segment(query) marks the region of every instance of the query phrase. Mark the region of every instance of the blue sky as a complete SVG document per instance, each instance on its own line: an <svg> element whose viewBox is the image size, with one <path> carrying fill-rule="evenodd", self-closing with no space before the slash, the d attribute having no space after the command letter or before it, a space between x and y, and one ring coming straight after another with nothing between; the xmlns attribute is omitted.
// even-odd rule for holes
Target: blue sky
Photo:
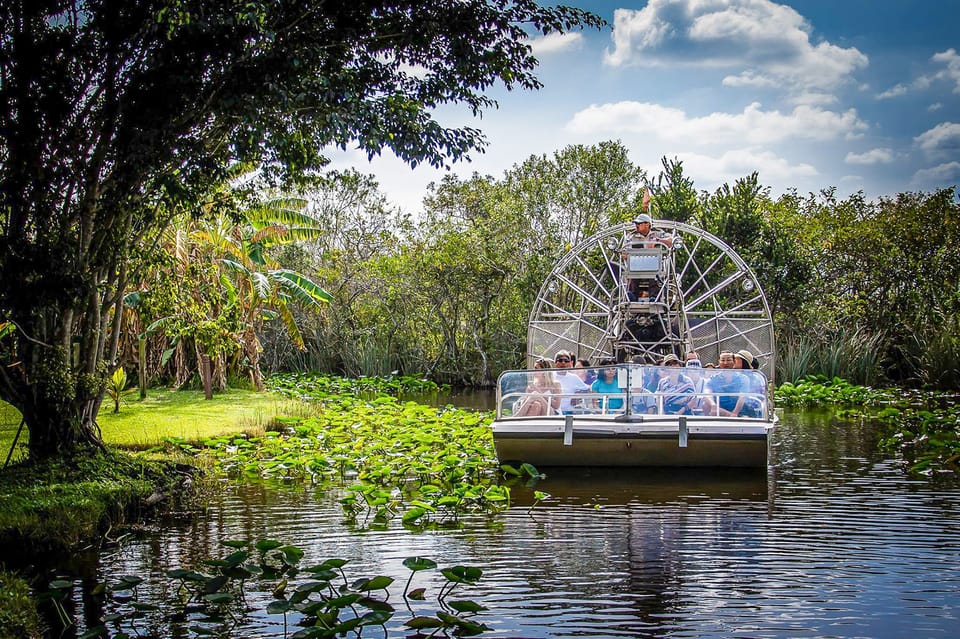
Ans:
<svg viewBox="0 0 960 639"><path fill-rule="evenodd" d="M679 158L698 190L711 190L756 171L775 196L792 188L804 193L835 186L841 197L862 190L868 198L918 190L927 191L960 183L960 39L955 35L960 13L959 0L620 0L566 0L568 4L595 11L610 23L605 29L532 40L544 88L537 92L495 91L500 106L473 120L463 109L445 108L438 114L443 124L476 126L485 133L490 146L451 169L463 178L475 172L500 178L506 170L535 154L551 154L567 145L619 140L628 148L631 160L655 177L662 157ZM408 168L391 155L370 161L356 152L335 156L332 168L352 167L376 177L389 201L414 214L430 183L444 174L429 167Z"/></svg>

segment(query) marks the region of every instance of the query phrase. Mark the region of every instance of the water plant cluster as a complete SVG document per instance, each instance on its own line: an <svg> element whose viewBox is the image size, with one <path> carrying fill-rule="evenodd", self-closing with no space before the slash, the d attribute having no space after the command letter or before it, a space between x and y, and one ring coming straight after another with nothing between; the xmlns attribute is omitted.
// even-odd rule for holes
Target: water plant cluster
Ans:
<svg viewBox="0 0 960 639"><path fill-rule="evenodd" d="M939 470L960 473L960 407L957 395L944 392L894 388L879 389L852 384L840 378L827 379L823 376L808 376L795 384L785 383L776 388L775 401L778 406L800 406L805 407L828 404L841 405L835 414L842 419L879 421L885 425L888 434L881 440L881 447L887 452L901 455L911 472L930 474Z"/></svg>
<svg viewBox="0 0 960 639"><path fill-rule="evenodd" d="M450 390L447 385L442 386L421 376L407 375L373 376L362 376L355 378L348 378L318 373L280 373L270 377L265 384L270 390L290 398L311 401L319 400L331 395L350 394L361 396L384 394L400 397L413 395L418 396L433 394L443 390Z"/></svg>
<svg viewBox="0 0 960 639"><path fill-rule="evenodd" d="M341 503L348 517L382 522L399 516L405 524L421 526L452 522L465 512L498 512L509 505L510 487L500 482L502 472L495 455L489 424L492 416L486 412L460 410L449 406L440 409L382 394L367 400L351 394L331 394L326 390L316 391L306 384L296 392L313 401L311 416L279 418L277 427L260 437L238 434L203 440L201 448L184 441L171 441L180 448L211 459L214 467L230 478L295 480L316 483L334 481L347 483ZM314 388L336 388L321 377Z"/></svg>
<svg viewBox="0 0 960 639"><path fill-rule="evenodd" d="M777 386L775 393L775 404L780 407L809 407L823 405L870 405L893 401L897 395L897 391L890 389L880 389L851 383L839 377L828 378L822 375L808 375L794 383L786 382Z"/></svg>
<svg viewBox="0 0 960 639"><path fill-rule="evenodd" d="M102 623L87 629L78 639L156 636L157 628L168 624L182 636L237 636L236 631L249 623L251 614L283 615L284 639L314 639L348 635L361 636L365 628L378 627L388 636L387 625L399 611L390 599L394 578L382 575L349 579L344 570L347 559L333 558L305 566L303 549L268 539L252 540L226 540L220 543L232 550L225 556L205 561L201 570L181 567L164 573L170 585L162 602L146 603L140 600L138 589L145 580L141 576L123 575L102 585L97 595L110 601L111 612L103 617ZM487 608L473 601L450 598L457 587L476 583L482 575L480 568L458 565L439 570L444 580L434 598L439 610L427 615L419 602L426 601L426 588L411 588L415 573L439 568L435 561L422 557L409 557L402 562L410 572L402 591L404 606L411 616L401 625L421 636L475 636L491 629L473 617ZM75 584L67 579L50 582L49 598L67 626L71 626L64 604ZM269 593L271 600L265 605L250 605L247 595ZM300 629L290 633L291 621Z"/></svg>

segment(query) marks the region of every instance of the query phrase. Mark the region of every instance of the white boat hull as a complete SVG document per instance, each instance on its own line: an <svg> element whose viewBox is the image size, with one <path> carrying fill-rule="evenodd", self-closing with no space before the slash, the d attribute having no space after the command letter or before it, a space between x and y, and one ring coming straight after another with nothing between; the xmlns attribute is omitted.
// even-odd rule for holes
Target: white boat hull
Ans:
<svg viewBox="0 0 960 639"><path fill-rule="evenodd" d="M495 448L501 462L526 462L538 467L559 466L686 467L766 467L768 456L768 434L775 424L771 421L693 416L680 418L676 416L630 416L630 422L613 415L571 415L565 416L498 418L492 425Z"/></svg>

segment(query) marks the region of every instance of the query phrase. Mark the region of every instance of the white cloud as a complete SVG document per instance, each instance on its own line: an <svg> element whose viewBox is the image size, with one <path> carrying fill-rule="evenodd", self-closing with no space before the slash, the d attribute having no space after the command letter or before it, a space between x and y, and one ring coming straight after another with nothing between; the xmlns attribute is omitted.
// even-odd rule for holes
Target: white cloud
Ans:
<svg viewBox="0 0 960 639"><path fill-rule="evenodd" d="M901 96L907 93L908 87L900 83L883 92L876 95L877 99L888 99Z"/></svg>
<svg viewBox="0 0 960 639"><path fill-rule="evenodd" d="M726 86L783 87L792 91L829 90L847 82L855 71L868 65L868 57L855 48L843 48L827 42L813 43L810 35L811 27L794 8L767 0L651 0L640 10L619 9L614 13L613 50L606 53L605 63L615 66L668 66L729 67L742 69L722 80Z"/></svg>
<svg viewBox="0 0 960 639"><path fill-rule="evenodd" d="M940 157L960 153L960 123L944 122L914 138L918 146L930 157Z"/></svg>
<svg viewBox="0 0 960 639"><path fill-rule="evenodd" d="M790 113L784 114L778 111L763 111L759 103L751 103L740 113L714 113L701 117L690 117L682 110L655 104L626 101L591 106L576 113L566 126L567 130L579 134L602 135L629 133L699 144L768 144L790 139L805 139L824 140L856 137L868 128L853 109L840 113L805 105L798 106Z"/></svg>
<svg viewBox="0 0 960 639"><path fill-rule="evenodd" d="M526 43L531 47L533 55L539 57L566 51L581 47L583 40L583 35L580 33L555 33L540 37L528 39Z"/></svg>
<svg viewBox="0 0 960 639"><path fill-rule="evenodd" d="M884 164L891 163L894 159L894 151L888 148L875 148L863 153L857 153L849 152L845 158L845 162L849 164L865 165Z"/></svg>
<svg viewBox="0 0 960 639"><path fill-rule="evenodd" d="M936 54L930 59L934 62L945 64L947 68L934 74L936 78L946 80L955 84L953 91L955 93L960 93L960 56L955 49L951 48Z"/></svg>
<svg viewBox="0 0 960 639"><path fill-rule="evenodd" d="M960 180L960 162L952 161L927 169L923 169L916 171L912 177L911 182L915 187L926 188L941 188L956 185Z"/></svg>
<svg viewBox="0 0 960 639"><path fill-rule="evenodd" d="M796 184L797 180L817 176L819 172L812 165L805 163L792 165L785 159L769 151L750 148L741 148L727 151L716 157L693 152L678 153L677 157L683 162L684 169L696 182L698 187L710 189L725 184L731 184L738 179L757 171L762 183ZM656 174L661 168L657 167L651 174Z"/></svg>
<svg viewBox="0 0 960 639"><path fill-rule="evenodd" d="M940 110L943 106L944 105L940 102L936 102L928 106L928 111L932 112Z"/></svg>

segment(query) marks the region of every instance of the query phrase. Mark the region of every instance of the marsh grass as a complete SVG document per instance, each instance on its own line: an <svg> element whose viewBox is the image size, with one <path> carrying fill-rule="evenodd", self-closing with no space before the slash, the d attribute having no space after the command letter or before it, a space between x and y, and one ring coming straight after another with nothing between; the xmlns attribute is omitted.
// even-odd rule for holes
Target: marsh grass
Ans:
<svg viewBox="0 0 960 639"><path fill-rule="evenodd" d="M855 384L874 385L878 380L885 338L883 334L872 334L858 330L838 334L829 338L816 339L804 336L787 344L779 358L777 379L782 382L796 382L810 375L823 376L829 379L841 378Z"/></svg>

